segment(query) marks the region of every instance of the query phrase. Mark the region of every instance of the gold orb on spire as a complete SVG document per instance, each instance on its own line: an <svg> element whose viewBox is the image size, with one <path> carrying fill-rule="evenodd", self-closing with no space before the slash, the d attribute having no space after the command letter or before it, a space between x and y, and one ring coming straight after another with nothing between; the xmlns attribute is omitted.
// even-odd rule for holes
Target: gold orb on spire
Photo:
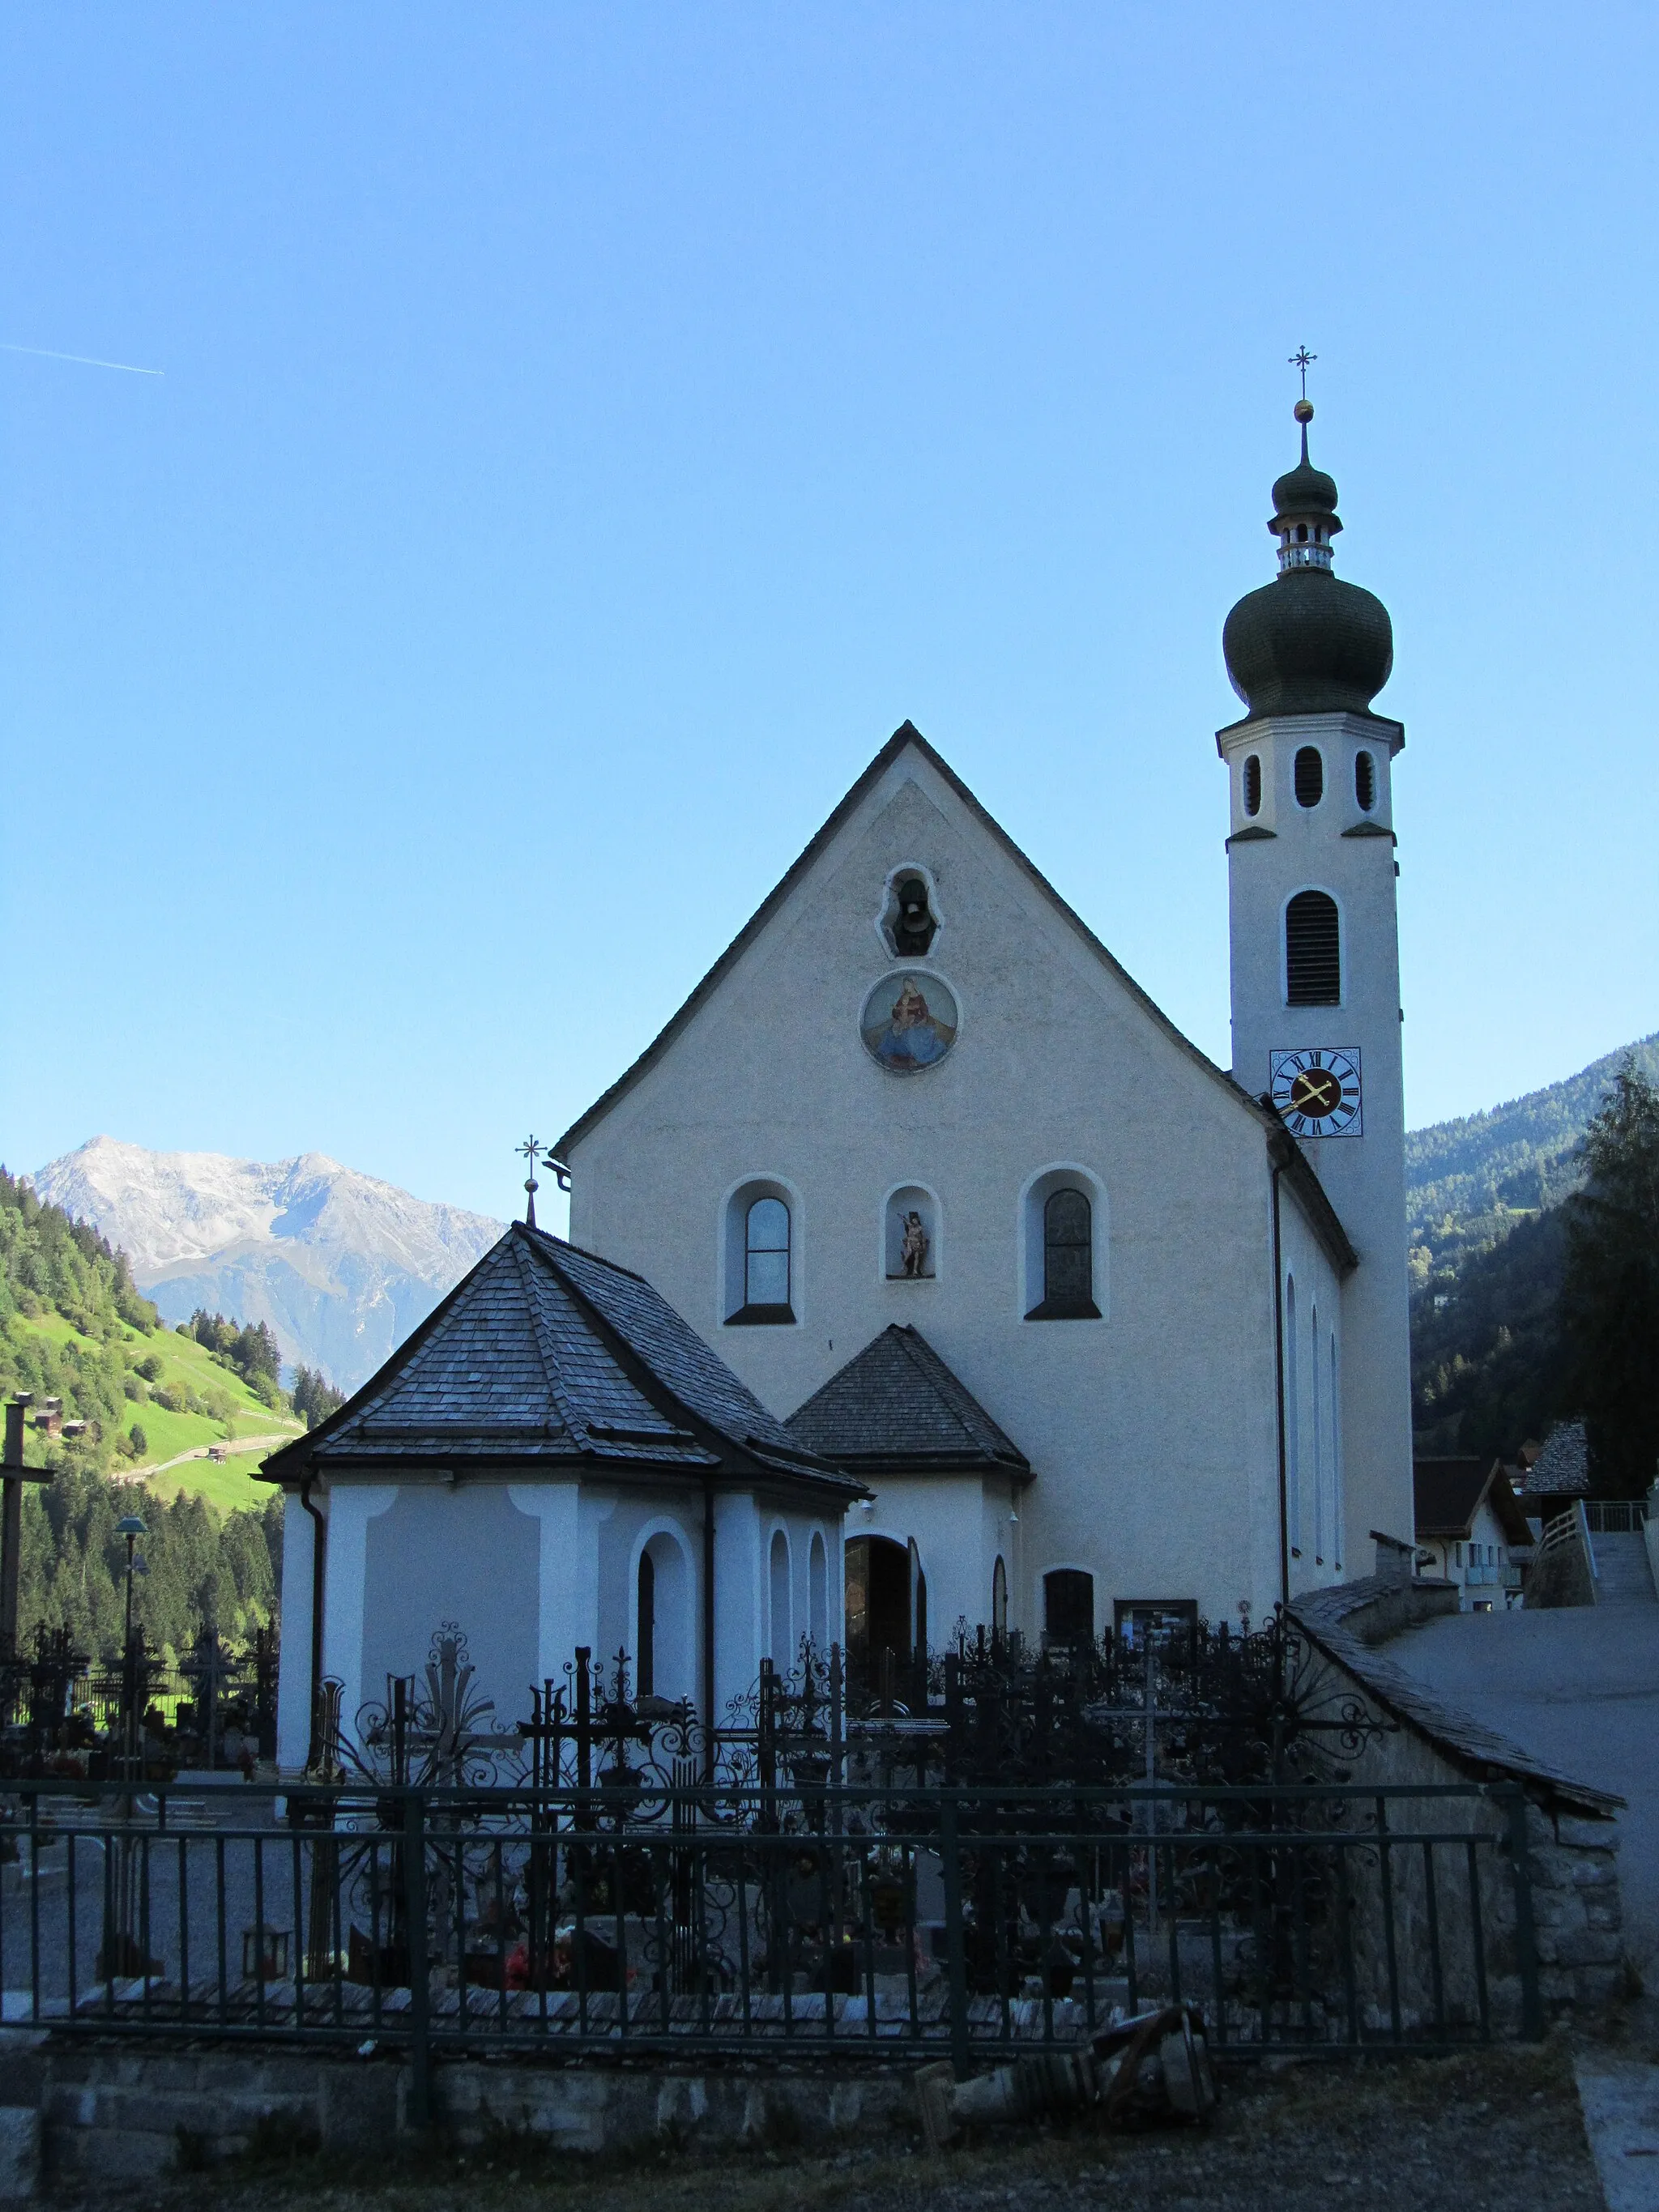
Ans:
<svg viewBox="0 0 1659 2212"><path fill-rule="evenodd" d="M1296 402L1293 408L1294 419L1304 427L1313 419L1315 410L1312 404L1304 397Z"/></svg>

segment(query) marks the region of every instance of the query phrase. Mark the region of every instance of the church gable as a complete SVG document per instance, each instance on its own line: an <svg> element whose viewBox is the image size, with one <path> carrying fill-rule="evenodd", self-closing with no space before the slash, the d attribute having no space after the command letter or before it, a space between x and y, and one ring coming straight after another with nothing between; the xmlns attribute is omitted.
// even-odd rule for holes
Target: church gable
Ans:
<svg viewBox="0 0 1659 2212"><path fill-rule="evenodd" d="M832 1002L862 1029L866 1048L896 1073L912 1072L905 1055L920 1048L928 1066L952 1052L957 1028L986 1035L984 1017L1007 985L1030 998L1030 1006L1001 1009L1062 1048L1106 1014L1124 1047L1159 1066L1160 1078L1271 1126L1261 1108L1174 1026L920 734L906 723L885 746L763 905L647 1050L558 1142L563 1161L659 1067L672 1045L714 1017L720 1037L708 1039L736 1091L763 1072L750 1054L761 1035L793 1054L797 1083L811 1083L824 1006ZM910 877L926 891L921 937L906 932L899 897ZM995 1048L1001 1058L1014 1048L1006 1037Z"/></svg>

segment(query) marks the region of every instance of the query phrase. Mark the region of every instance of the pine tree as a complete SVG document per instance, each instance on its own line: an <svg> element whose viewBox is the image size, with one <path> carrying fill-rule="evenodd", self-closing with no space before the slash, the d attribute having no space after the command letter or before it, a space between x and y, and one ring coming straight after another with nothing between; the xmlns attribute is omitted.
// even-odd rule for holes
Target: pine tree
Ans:
<svg viewBox="0 0 1659 2212"><path fill-rule="evenodd" d="M1627 1060L1588 1131L1583 1146L1588 1186L1567 1207L1567 1254L1559 1311L1569 1362L1570 1393L1585 1417L1595 1488L1605 1496L1641 1496L1659 1474L1659 1089Z"/></svg>

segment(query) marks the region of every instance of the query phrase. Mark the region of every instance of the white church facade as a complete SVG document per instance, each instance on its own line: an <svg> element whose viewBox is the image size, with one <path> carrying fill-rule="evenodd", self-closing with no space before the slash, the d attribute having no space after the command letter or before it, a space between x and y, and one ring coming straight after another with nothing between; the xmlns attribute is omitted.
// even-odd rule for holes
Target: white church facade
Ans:
<svg viewBox="0 0 1659 2212"><path fill-rule="evenodd" d="M849 1590L872 1637L895 1641L981 1621L1054 1635L1105 1631L1146 1609L1261 1616L1281 1595L1370 1569L1372 1533L1412 1537L1402 1101L1390 774L1404 732L1370 708L1392 664L1387 611L1331 572L1336 486L1307 461L1274 485L1281 574L1229 617L1225 650L1249 711L1217 740L1230 777L1234 1068L1224 1073L1181 1036L915 730L902 727L664 1032L556 1148L570 1176L572 1241L644 1272L802 1442L865 1477L875 1495L849 1522ZM951 1441L932 1414L951 1382L1006 1449ZM947 1380L927 1387L877 1342L894 1328L916 1336Z"/></svg>
<svg viewBox="0 0 1659 2212"><path fill-rule="evenodd" d="M554 1147L572 1192L569 1245L515 1228L362 1393L268 1465L289 1492L282 1763L301 1765L317 1682L340 1680L344 1711L422 1663L436 1620L472 1615L475 1658L499 1707L562 1668L576 1643L647 1653L659 1692L722 1705L806 1633L903 1652L981 1624L1059 1640L1135 1630L1147 1615L1262 1618L1281 1597L1370 1570L1372 1538L1413 1539L1392 774L1404 732L1371 708L1392 665L1389 619L1378 600L1332 574L1336 486L1308 462L1304 401L1302 461L1273 486L1280 574L1232 610L1223 645L1247 712L1217 737L1229 782L1233 1067L1224 1071L1181 1035L915 729L901 727L657 1040Z"/></svg>

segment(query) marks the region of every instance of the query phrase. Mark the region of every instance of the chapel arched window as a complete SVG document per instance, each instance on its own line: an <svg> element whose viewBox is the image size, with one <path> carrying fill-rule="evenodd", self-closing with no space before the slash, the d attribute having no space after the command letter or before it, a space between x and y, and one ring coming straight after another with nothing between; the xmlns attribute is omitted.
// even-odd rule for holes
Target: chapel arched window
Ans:
<svg viewBox="0 0 1659 2212"><path fill-rule="evenodd" d="M641 1698L655 1694L655 1565L649 1549L641 1552L638 1565L637 1586L635 1675L637 1692Z"/></svg>

